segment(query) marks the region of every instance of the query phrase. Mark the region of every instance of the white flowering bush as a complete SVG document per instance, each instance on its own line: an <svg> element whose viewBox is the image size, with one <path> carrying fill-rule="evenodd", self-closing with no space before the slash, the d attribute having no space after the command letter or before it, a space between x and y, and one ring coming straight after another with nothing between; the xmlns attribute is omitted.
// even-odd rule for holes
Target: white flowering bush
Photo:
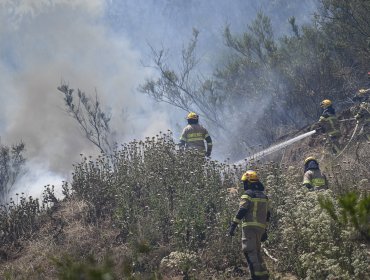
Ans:
<svg viewBox="0 0 370 280"><path fill-rule="evenodd" d="M116 152L113 158L101 157L95 162L86 159L75 168L73 188L75 195L89 202L92 221L108 215L114 218L115 224L121 231L122 242L138 244L138 240L146 244L146 252L155 251L158 244L165 245L170 252L193 252L202 258L198 265L205 270L210 269L224 270L246 264L241 252L239 237L231 239L226 237L227 228L238 207L238 196L228 193L228 188L240 186L240 176L244 170L239 166L206 160L192 152L184 152L177 150L170 134L161 134L156 137L129 143ZM277 270L291 272L303 279L352 279L365 278L369 276L366 248L362 247L360 241L353 238L353 231L332 219L319 203L319 195L336 203L336 195L342 193L345 188L344 183L357 181L347 172L337 177L335 181L331 180L331 190L316 192L308 192L302 185L303 171L292 166L280 166L274 163L249 162L247 167L258 170L271 202L272 216L269 228L269 239L265 245L278 261ZM357 180L365 189L367 181L363 179ZM330 164L334 173L337 163ZM351 163L351 167L340 167L345 169L357 167Z"/></svg>
<svg viewBox="0 0 370 280"><path fill-rule="evenodd" d="M243 191L240 182L240 176L246 168L257 170L269 196L272 214L268 231L269 239L264 245L270 254L278 260L277 264L267 261L272 278L287 272L295 275L300 279L370 279L368 245L359 231L367 230L369 186L369 172L364 169L364 162L346 161L323 162L329 175L330 190L310 192L302 186L303 170L296 167L273 163L249 162L247 167L208 160L191 151L184 152L177 149L171 134L161 134L143 141L134 141L124 145L111 156L102 155L95 160L84 157L81 163L75 166L70 192L66 192L66 201L79 201L86 205L81 221L84 226L98 228L100 232L111 231L112 241L106 240L104 244L111 248L122 246L125 250L113 265L116 272L122 271L130 279L145 279L152 275L180 274L186 279L238 279L246 277L246 261L241 251L240 227L235 237L226 236L228 227L238 208L239 197ZM49 203L50 207L40 207L34 200L10 208L0 213L0 241L6 245L35 235L42 222L50 223L45 214L40 221L38 214L50 210L63 203L55 198L49 190L45 203ZM346 202L357 201L358 205L347 209L360 209L356 215L348 214L351 219L340 219L342 213L341 198L347 189L353 193ZM55 239L62 243L64 220L50 216L52 223L59 229ZM330 211L322 208L320 201L328 202ZM30 228L26 227L28 221L35 221ZM96 237L92 236L89 244L93 244Z"/></svg>
<svg viewBox="0 0 370 280"><path fill-rule="evenodd" d="M183 252L179 252L175 251L176 252L172 252L167 256L161 260L160 267L160 271L165 274L167 275L172 274L183 274L188 275L192 272L190 271L195 271L199 264L200 260L196 253L188 251Z"/></svg>
<svg viewBox="0 0 370 280"><path fill-rule="evenodd" d="M368 264L369 260L364 247L361 243L353 239L352 231L335 222L319 204L319 197L335 200L335 194L330 190L310 192L302 186L298 170L290 166L286 171L279 174L271 174L267 176L267 188L272 203L273 217L269 245L274 251L279 262L279 266L282 270L293 271L302 279L365 279L370 276Z"/></svg>
<svg viewBox="0 0 370 280"><path fill-rule="evenodd" d="M113 219L116 227L120 229L120 238L122 242L137 243L138 239L146 241L150 250L155 250L159 243L170 247L172 251L182 251L189 250L208 255L213 261L206 264L222 267L227 265L231 262L240 263L240 242L231 242L232 246L223 246L226 240L226 231L238 204L236 199L229 199L227 189L235 185L241 173L240 166L231 166L225 163L208 160L192 151L183 152L177 149L170 134L161 134L156 137L148 138L144 141L135 141L123 146L121 150L116 151L113 157L101 156L94 162L85 157L83 162L76 166L72 186L75 196L88 202L90 206L90 220L95 221L110 215Z"/></svg>

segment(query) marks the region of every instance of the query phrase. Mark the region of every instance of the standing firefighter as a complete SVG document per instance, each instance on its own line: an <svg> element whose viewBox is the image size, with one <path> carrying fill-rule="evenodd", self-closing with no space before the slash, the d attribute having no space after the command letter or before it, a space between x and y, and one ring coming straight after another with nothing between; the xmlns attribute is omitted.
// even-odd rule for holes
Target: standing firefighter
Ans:
<svg viewBox="0 0 370 280"><path fill-rule="evenodd" d="M328 99L324 99L319 105L324 109L322 113L318 122L319 128L320 131L326 133L326 139L325 146L330 147L332 154L336 154L340 152L340 145L338 141L341 134L339 128L338 121L335 112L335 110L332 105L332 101Z"/></svg>
<svg viewBox="0 0 370 280"><path fill-rule="evenodd" d="M358 91L353 99L356 102L360 102L360 106L356 112L355 117L357 121L361 126L361 130L360 131L359 136L363 136L368 141L370 141L370 72L368 72L368 83L366 87L367 88L363 88Z"/></svg>
<svg viewBox="0 0 370 280"><path fill-rule="evenodd" d="M317 161L314 157L309 157L305 159L304 164L304 174L303 185L309 189L310 190L317 190L326 189L328 188L328 184L326 176L320 171L319 165Z"/></svg>
<svg viewBox="0 0 370 280"><path fill-rule="evenodd" d="M243 175L241 179L244 184L244 193L241 197L241 201L239 205L239 209L229 229L230 236L234 236L236 227L240 223L242 223L242 250L247 260L250 272L253 280L258 279L264 280L269 278L269 275L261 254L261 241L265 241L267 237L266 227L270 218L270 213L268 207L268 198L263 191L264 191L264 186L259 180L257 173L252 170L248 170Z"/></svg>
<svg viewBox="0 0 370 280"><path fill-rule="evenodd" d="M207 131L204 127L199 124L199 117L195 112L190 112L187 116L188 125L184 128L182 134L180 138L180 147L191 148L195 149L199 151L209 157L212 151L212 140ZM205 140L207 144L207 147L205 147Z"/></svg>

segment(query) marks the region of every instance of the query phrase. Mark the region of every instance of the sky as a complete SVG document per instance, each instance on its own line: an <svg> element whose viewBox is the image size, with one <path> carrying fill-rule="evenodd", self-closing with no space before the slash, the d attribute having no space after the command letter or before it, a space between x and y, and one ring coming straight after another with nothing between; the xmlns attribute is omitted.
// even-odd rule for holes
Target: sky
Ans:
<svg viewBox="0 0 370 280"><path fill-rule="evenodd" d="M117 133L117 141L121 143L136 138L143 138L171 128L177 135L184 122L185 113L165 105L156 103L138 91L139 85L155 74L150 61L150 45L157 49L164 47L170 50L172 61L175 65L181 49L191 37L193 26L199 30L199 54L202 60L202 70L209 71L215 66L217 54L224 49L222 32L226 24L235 32L241 32L260 10L271 16L276 35L288 32L289 27L286 18L293 15L297 17L297 23L302 24L309 21L315 6L315 1L306 1L297 5L285 0L236 0L232 1L222 0L209 1L195 0L0 0L0 137L2 144L9 145L22 141L26 144L27 174L16 186L30 194L42 192L42 185L59 183L70 176L72 164L80 160L79 153L96 155L97 149L86 140L75 122L65 111L62 94L56 88L63 82L75 89L79 88L88 94L98 93L104 106L112 115L111 125Z"/></svg>

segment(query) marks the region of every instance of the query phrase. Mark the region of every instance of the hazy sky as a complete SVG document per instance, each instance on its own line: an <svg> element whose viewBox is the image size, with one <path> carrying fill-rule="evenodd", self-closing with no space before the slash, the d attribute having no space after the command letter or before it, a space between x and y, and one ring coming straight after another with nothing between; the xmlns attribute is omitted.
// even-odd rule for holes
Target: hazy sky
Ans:
<svg viewBox="0 0 370 280"><path fill-rule="evenodd" d="M181 47L190 39L193 26L200 31L199 44L204 69L211 69L215 54L223 48L222 31L226 24L230 24L232 31L241 32L260 9L272 16L276 33L287 32L288 26L286 18L292 15L297 16L298 25L308 21L313 10L315 1L305 1L305 4L285 4L294 1L272 0L257 1L251 0L216 1L186 0L44 0L0 0L0 130L1 142L8 145L21 141L25 141L30 169L38 178L50 176L60 178L69 174L73 162L78 161L80 152L90 154L96 151L83 136L75 123L65 112L63 106L63 96L55 89L64 80L73 88L79 88L88 93L98 92L104 104L112 113L112 127L118 132L118 141L122 142L135 137L142 137L155 134L160 130L175 129L176 124L184 125L183 113L170 108L156 104L137 91L138 85L153 73L152 69L143 65L148 65L149 43L156 48L165 47L170 49L175 59ZM128 121L123 121L122 114L123 109L128 113Z"/></svg>

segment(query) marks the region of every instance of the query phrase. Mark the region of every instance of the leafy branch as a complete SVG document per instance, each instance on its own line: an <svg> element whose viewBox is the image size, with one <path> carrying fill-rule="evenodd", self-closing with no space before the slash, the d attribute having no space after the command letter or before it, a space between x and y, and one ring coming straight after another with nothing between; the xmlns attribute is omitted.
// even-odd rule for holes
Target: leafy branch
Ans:
<svg viewBox="0 0 370 280"><path fill-rule="evenodd" d="M112 137L110 127L110 122L111 118L110 114L103 111L97 92L94 98L89 97L85 93L78 89L76 94L75 90L70 88L67 84L62 83L57 89L64 94L65 105L70 116L76 120L79 126L89 141L99 148L102 153L109 153L113 150Z"/></svg>

